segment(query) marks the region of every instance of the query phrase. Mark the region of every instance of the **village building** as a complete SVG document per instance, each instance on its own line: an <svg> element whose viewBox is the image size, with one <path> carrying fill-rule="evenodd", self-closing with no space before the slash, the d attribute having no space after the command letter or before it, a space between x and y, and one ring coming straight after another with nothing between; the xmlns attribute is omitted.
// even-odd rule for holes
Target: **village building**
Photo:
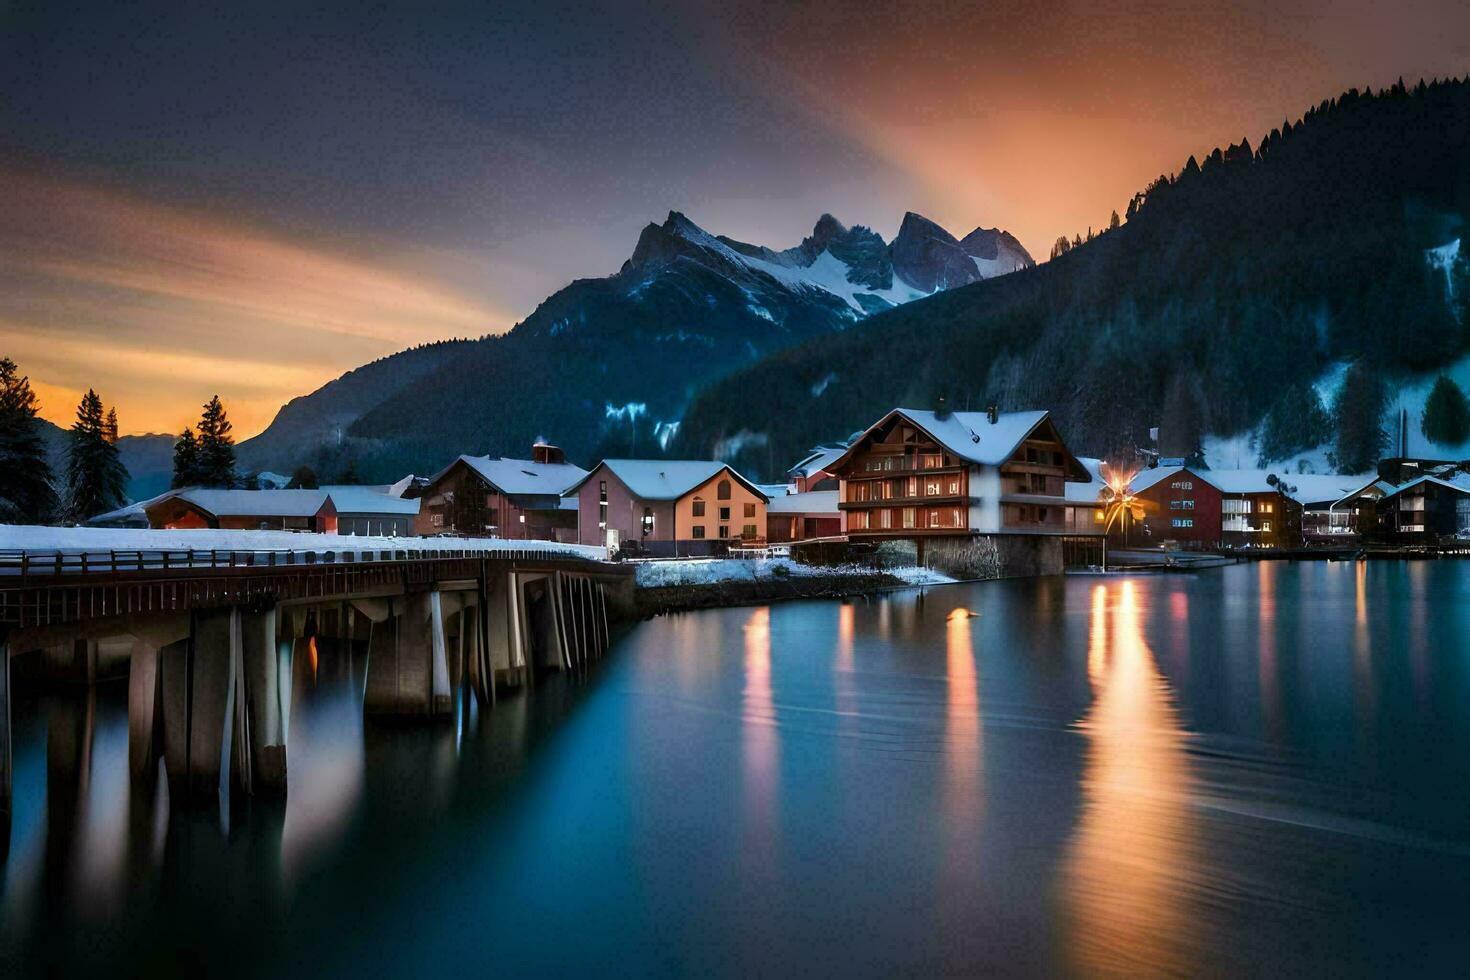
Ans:
<svg viewBox="0 0 1470 980"><path fill-rule="evenodd" d="M843 517L838 505L839 491L834 489L814 490L771 497L767 509L767 535L770 543L785 543L822 538L840 537L844 532Z"/></svg>
<svg viewBox="0 0 1470 980"><path fill-rule="evenodd" d="M1064 486L1066 503L1064 524L1070 533L1093 534L1104 532L1107 516L1103 501L1104 491L1108 485L1101 472L1103 460L1087 457L1078 457L1079 462L1092 478L1088 482L1074 481L1066 482Z"/></svg>
<svg viewBox="0 0 1470 980"><path fill-rule="evenodd" d="M588 474L586 470L567 462L560 448L540 443L533 446L532 460L462 455L430 479L420 491L420 509L415 526L419 534L427 536L443 535L488 536L515 539L571 541L577 530L576 499L563 496L564 492Z"/></svg>
<svg viewBox="0 0 1470 980"><path fill-rule="evenodd" d="M1294 547L1300 543L1302 505L1289 494L1290 480L1272 482L1272 474L1263 470L1211 470L1181 466L1148 468L1135 476L1129 488L1144 510L1141 526L1129 539L1130 544L1162 544L1170 541L1188 548L1269 548Z"/></svg>
<svg viewBox="0 0 1470 980"><path fill-rule="evenodd" d="M407 499L395 493L398 484L377 486L333 485L319 488L327 494L337 514L337 533L346 535L398 537L414 535L416 518L420 509L420 500Z"/></svg>
<svg viewBox="0 0 1470 980"><path fill-rule="evenodd" d="M725 463L711 460L641 460L613 459L600 462L591 472L565 492L575 505L578 542L662 557L720 554L733 544L757 544L766 541L768 494Z"/></svg>
<svg viewBox="0 0 1470 980"><path fill-rule="evenodd" d="M1392 489L1392 485L1377 478L1364 482L1362 477L1305 474L1285 477L1292 489L1290 494L1302 505L1301 532L1303 544L1310 547L1335 547L1354 546L1368 537L1376 537L1376 502Z"/></svg>
<svg viewBox="0 0 1470 980"><path fill-rule="evenodd" d="M1470 474L1451 464L1391 488L1377 502L1379 532L1389 544L1415 546L1433 546L1449 541L1470 539Z"/></svg>
<svg viewBox="0 0 1470 980"><path fill-rule="evenodd" d="M789 470L787 476L796 493L803 493L821 490L837 490L839 480L827 469L845 453L848 447L841 443L819 446Z"/></svg>
<svg viewBox="0 0 1470 980"><path fill-rule="evenodd" d="M1012 533L1066 534L1066 482L1089 482L1093 477L1064 445L1046 411L1007 413L944 413L897 408L867 430L827 469L841 480L839 508L846 514L848 534L852 539L1007 532Z"/></svg>
<svg viewBox="0 0 1470 980"><path fill-rule="evenodd" d="M187 489L156 498L145 509L150 527L157 529L209 528L239 530L279 530L324 533L337 533L338 514L329 494L324 490L286 489L261 490Z"/></svg>

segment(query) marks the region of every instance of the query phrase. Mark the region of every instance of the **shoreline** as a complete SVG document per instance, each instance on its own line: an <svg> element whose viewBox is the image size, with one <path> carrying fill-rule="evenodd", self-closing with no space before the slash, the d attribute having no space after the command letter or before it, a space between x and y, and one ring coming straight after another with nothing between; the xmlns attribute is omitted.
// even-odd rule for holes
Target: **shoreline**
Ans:
<svg viewBox="0 0 1470 980"><path fill-rule="evenodd" d="M642 621L666 614L718 608L737 607L804 599L844 599L910 589L919 589L980 581L951 579L915 582L887 572L875 571L869 574L814 574L781 578L772 577L755 580L721 580L660 585L636 585L634 595L634 610L637 621Z"/></svg>

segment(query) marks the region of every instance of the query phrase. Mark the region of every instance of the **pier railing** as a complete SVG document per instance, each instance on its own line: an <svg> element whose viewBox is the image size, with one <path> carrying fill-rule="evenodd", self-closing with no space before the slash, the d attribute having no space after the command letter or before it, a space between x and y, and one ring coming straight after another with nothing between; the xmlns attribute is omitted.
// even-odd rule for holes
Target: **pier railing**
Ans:
<svg viewBox="0 0 1470 980"><path fill-rule="evenodd" d="M581 552L554 548L432 549L407 547L386 549L333 549L329 550L251 549L50 550L0 550L0 580L47 578L198 569L254 569L316 565L442 561L460 559L525 561L555 559L593 561L598 560Z"/></svg>

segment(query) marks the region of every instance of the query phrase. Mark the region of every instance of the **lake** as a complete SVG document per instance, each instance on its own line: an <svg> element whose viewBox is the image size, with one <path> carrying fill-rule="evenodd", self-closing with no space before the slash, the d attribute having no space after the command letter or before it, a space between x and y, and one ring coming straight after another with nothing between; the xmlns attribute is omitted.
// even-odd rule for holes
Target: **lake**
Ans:
<svg viewBox="0 0 1470 980"><path fill-rule="evenodd" d="M165 785L133 791L127 776L126 685L101 686L92 697L19 692L14 716L16 814L0 899L0 960L21 969L352 976L439 972L658 974L1463 973L1470 875L1470 563L1256 563L1181 575L1052 578L937 587L848 602L814 601L671 615L635 625L587 677L550 677L482 714L462 703L451 726L363 728L364 653L327 644L294 662L287 805L171 811Z"/></svg>

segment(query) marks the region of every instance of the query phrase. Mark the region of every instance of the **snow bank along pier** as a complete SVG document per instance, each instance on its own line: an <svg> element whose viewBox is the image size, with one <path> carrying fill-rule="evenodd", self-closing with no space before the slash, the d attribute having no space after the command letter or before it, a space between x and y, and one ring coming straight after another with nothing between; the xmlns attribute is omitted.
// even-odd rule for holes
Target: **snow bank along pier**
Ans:
<svg viewBox="0 0 1470 980"><path fill-rule="evenodd" d="M362 643L368 654L363 710L366 717L427 723L450 718L456 694L490 707L505 689L534 683L537 672L580 670L607 650L611 625L632 611L632 570L602 560L605 551L548 543L498 542L402 544L387 550L283 550L0 551L0 831L0 855L6 851L12 795L11 703L16 659L45 680L89 684L126 663L130 770L134 780L152 781L162 759L171 801L218 802L226 790L235 798L285 795L291 659L315 655L317 638Z"/></svg>

